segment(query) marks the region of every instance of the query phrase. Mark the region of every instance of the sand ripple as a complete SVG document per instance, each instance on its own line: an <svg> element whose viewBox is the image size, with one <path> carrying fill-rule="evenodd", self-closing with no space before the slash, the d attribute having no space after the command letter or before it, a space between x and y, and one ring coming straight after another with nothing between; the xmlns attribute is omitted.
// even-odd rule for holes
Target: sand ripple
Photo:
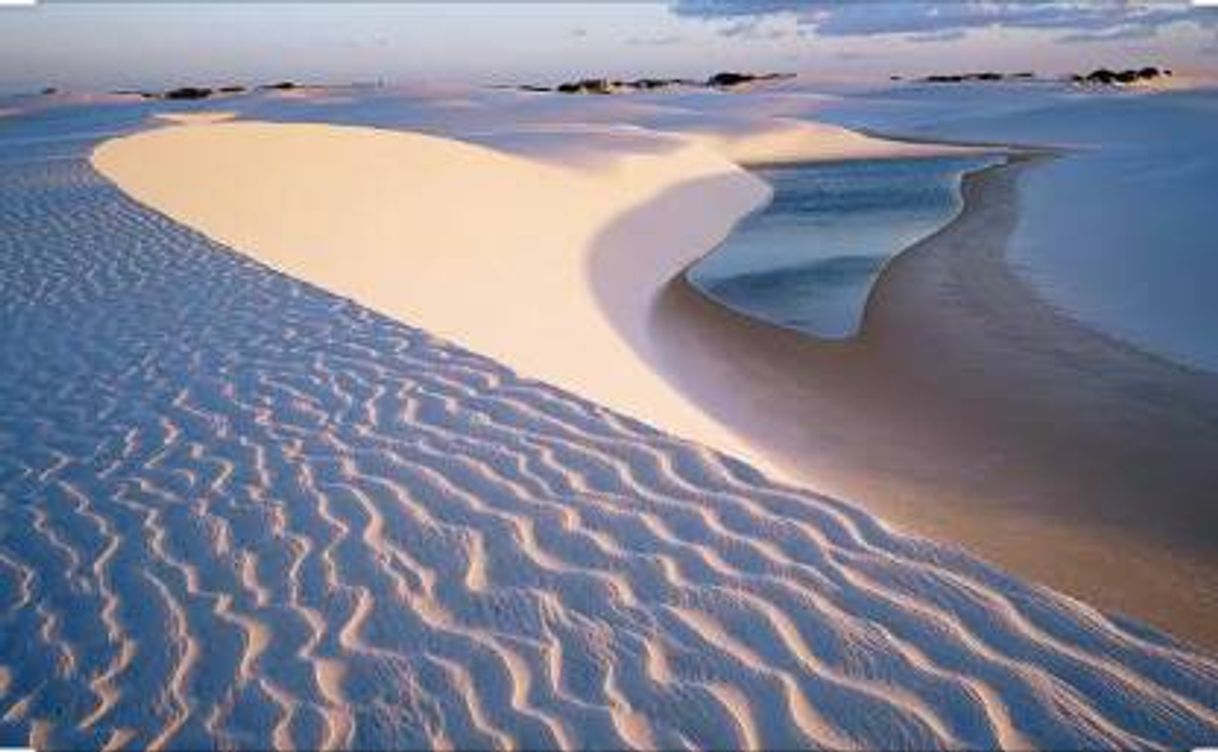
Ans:
<svg viewBox="0 0 1218 752"><path fill-rule="evenodd" d="M0 724L0 744L54 747L662 747L1095 747L1191 746L1218 740L1218 664L1149 630L1007 577L949 548L897 535L849 506L771 482L738 462L655 431L236 256L124 198L78 159L13 164L0 177Z"/></svg>

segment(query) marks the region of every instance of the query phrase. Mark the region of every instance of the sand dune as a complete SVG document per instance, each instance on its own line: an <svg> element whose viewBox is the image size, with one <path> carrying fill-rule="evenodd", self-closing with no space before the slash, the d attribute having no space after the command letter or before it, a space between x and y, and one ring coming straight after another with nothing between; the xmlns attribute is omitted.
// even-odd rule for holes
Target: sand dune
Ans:
<svg viewBox="0 0 1218 752"><path fill-rule="evenodd" d="M0 743L49 747L555 747L1095 747L1193 746L1218 735L1218 664L1141 627L1116 621L1072 600L1010 579L949 548L901 536L848 506L768 480L740 462L661 432L243 258L128 199L77 159L15 165L0 180L0 251L15 262L0 266L3 368L0 372Z"/></svg>
<svg viewBox="0 0 1218 752"><path fill-rule="evenodd" d="M93 155L95 167L140 201L274 267L474 349L516 369L673 432L765 463L656 374L648 359L648 311L664 282L725 235L737 218L766 199L769 188L731 160L768 154L780 160L798 153L808 159L936 152L943 147L880 141L831 126L782 123L754 132L672 135L631 128L535 130L496 136L517 146L527 138L534 156L548 148L550 159L526 158L471 144L412 133L314 125L242 122L156 130L106 142ZM589 267L594 253L646 267L654 284L618 286L601 269L593 280ZM663 217L642 216L632 211L663 196Z"/></svg>

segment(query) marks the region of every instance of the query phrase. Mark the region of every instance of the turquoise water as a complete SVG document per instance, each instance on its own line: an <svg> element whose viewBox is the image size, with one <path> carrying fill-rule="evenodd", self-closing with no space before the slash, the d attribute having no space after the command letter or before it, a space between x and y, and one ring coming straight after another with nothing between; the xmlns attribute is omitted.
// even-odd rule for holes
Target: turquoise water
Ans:
<svg viewBox="0 0 1218 752"><path fill-rule="evenodd" d="M817 115L845 125L916 137L1067 146L1068 154L1019 176L1020 218L1010 243L1007 262L1049 303L1088 326L1170 360L1196 369L1218 372L1218 296L1213 293L1218 274L1218 220L1214 197L1218 179L1218 89L1142 95L1128 92L1093 92L1003 86L907 88L847 99Z"/></svg>
<svg viewBox="0 0 1218 752"><path fill-rule="evenodd" d="M997 161L997 156L885 160L805 165L758 170L757 174L774 188L772 203L742 221L721 245L686 271L688 280L716 301L754 318L822 338L843 339L858 333L868 296L884 265L899 252L946 225L962 207L959 189L961 175Z"/></svg>

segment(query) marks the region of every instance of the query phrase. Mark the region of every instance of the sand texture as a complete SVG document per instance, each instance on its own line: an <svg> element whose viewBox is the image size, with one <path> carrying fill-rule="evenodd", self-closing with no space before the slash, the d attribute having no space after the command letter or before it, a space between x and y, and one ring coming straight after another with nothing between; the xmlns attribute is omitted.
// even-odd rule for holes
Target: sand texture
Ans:
<svg viewBox="0 0 1218 752"><path fill-rule="evenodd" d="M299 124L239 122L159 129L105 142L92 156L95 166L138 200L284 272L352 298L373 309L458 342L518 370L680 435L740 454L750 451L658 375L649 360L648 311L664 281L723 237L739 217L767 199L769 187L705 143L726 137L692 137L612 128L525 132L511 141L518 148L525 137L545 142L550 159L543 161L451 139L378 129ZM929 152L929 146L882 142L830 126L805 127L804 155L818 159ZM769 129L728 139L736 150L793 149L789 130L780 127L777 143ZM615 272L589 268L597 255L610 255L647 272L649 283L621 286Z"/></svg>
<svg viewBox="0 0 1218 752"><path fill-rule="evenodd" d="M892 533L873 518L840 503L768 480L742 463L660 431L242 257L126 197L78 158L8 164L0 181L2 355L0 381L0 743L38 746L457 747L1037 747L1191 746L1218 734L1218 664L1161 635L999 573L952 549ZM491 207L471 201L471 234Z"/></svg>
<svg viewBox="0 0 1218 752"><path fill-rule="evenodd" d="M1218 644L1218 565L1211 539L1218 523L1212 490L1218 482L1218 377L1170 364L1081 326L1038 299L1004 262L1005 240L1018 218L1017 179L1022 171L1039 169L1044 159L989 170L965 178L966 209L957 221L893 260L870 297L861 336L849 342L823 342L758 323L712 302L682 279L668 286L654 319L662 366L688 394L786 468L821 491L856 501L891 523L938 539L957 541L992 562L1109 609L1137 616L1212 649Z"/></svg>

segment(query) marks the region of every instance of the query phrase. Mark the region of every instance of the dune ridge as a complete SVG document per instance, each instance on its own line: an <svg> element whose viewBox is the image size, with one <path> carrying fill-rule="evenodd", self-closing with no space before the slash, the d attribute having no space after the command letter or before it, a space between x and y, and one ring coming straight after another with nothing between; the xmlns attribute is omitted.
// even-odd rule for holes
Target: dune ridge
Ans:
<svg viewBox="0 0 1218 752"><path fill-rule="evenodd" d="M901 535L847 505L772 481L739 461L655 429L300 281L275 273L132 201L78 159L17 164L0 178L0 309L7 324L0 335L0 542L0 743L55 747L640 747L1063 747L1190 746L1218 734L1218 664L1162 635L1005 576L948 547Z"/></svg>
<svg viewBox="0 0 1218 752"><path fill-rule="evenodd" d="M758 157L822 159L932 153L955 148L881 141L832 126L775 122L762 129L738 132L663 133L635 127L568 126L551 133L543 127L498 137L514 145L527 136L531 149L528 157L480 145L411 132L295 123L234 122L159 129L106 141L91 156L96 168L141 202L279 270L350 297L375 310L460 343L526 374L571 390L598 403L777 470L654 371L648 317L662 283L725 236L738 218L769 198L769 187L732 160ZM636 259L655 279L655 284L618 286L590 276L593 253ZM657 221L628 221L633 210L663 197L665 215Z"/></svg>

